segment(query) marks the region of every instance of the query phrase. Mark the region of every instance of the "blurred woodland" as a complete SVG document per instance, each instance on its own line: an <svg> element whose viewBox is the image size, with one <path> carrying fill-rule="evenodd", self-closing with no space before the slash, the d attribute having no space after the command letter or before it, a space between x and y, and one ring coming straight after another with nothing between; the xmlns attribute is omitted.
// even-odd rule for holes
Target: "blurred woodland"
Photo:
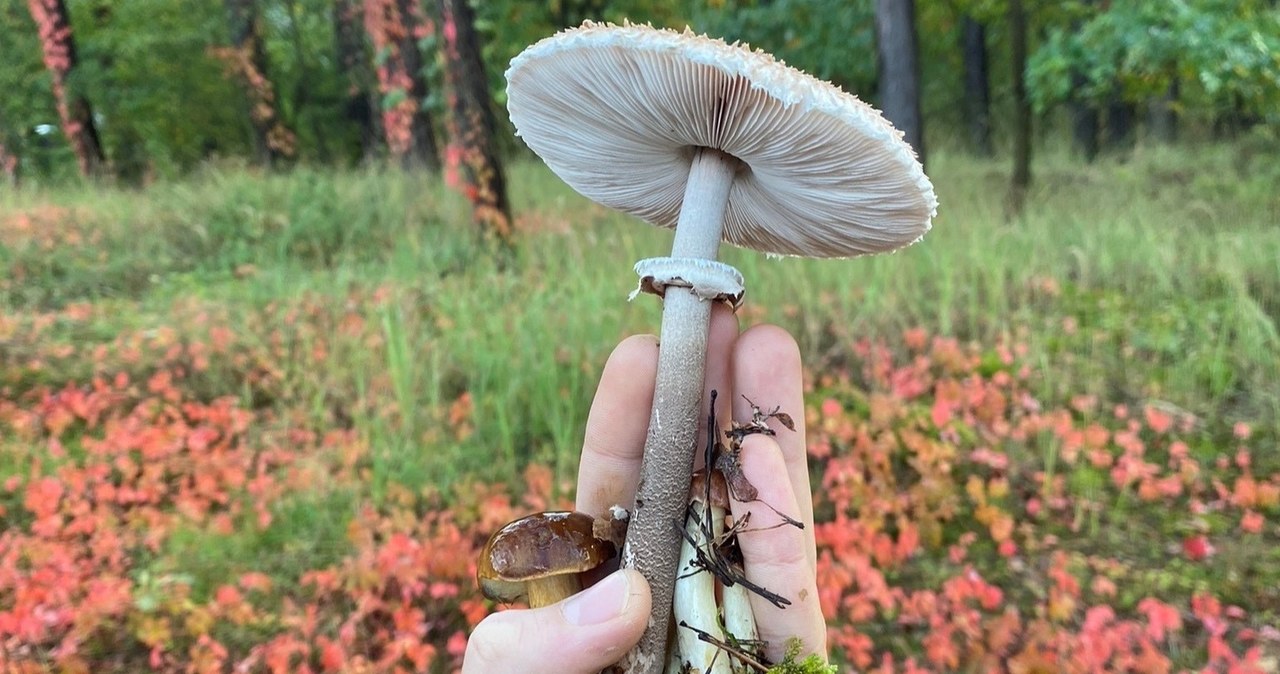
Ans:
<svg viewBox="0 0 1280 674"><path fill-rule="evenodd" d="M458 181L502 173L471 167L519 151L505 119L503 71L510 58L534 41L585 20L648 22L746 42L871 101L902 129L921 154L934 142L962 146L978 154L1012 151L1014 191L1030 182L1031 151L1038 144L1064 140L1088 160L1107 150L1123 150L1140 137L1170 143L1183 136L1223 138L1256 128L1273 135L1280 118L1280 4L1273 0L1078 0L1045 3L1016 0L799 0L439 0L0 0L0 168L9 181L85 174L133 184L180 173L213 158L238 158L275 167L384 161L433 170L444 164L467 169ZM504 209L500 184L490 206ZM491 147L465 148L464 137Z"/></svg>

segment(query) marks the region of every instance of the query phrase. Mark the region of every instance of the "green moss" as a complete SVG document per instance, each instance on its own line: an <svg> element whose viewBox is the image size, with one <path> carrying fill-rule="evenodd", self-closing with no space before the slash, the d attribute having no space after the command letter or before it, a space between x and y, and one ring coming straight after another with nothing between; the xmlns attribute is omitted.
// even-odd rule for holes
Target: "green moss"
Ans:
<svg viewBox="0 0 1280 674"><path fill-rule="evenodd" d="M786 651L783 661L767 669L768 674L836 674L837 670L836 666L828 664L816 654L812 654L802 660L797 660L803 648L802 642L797 638L788 639Z"/></svg>

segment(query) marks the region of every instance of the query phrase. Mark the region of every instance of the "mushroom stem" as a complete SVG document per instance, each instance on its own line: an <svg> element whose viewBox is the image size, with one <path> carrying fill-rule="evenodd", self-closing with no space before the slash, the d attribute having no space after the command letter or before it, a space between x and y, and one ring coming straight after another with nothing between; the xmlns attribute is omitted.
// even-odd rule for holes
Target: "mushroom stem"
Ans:
<svg viewBox="0 0 1280 674"><path fill-rule="evenodd" d="M690 505L685 528L686 536L681 548L679 571L673 609L677 627L677 636L680 658L687 670L701 674L730 674L729 656L721 653L717 646L699 638L698 630L723 640L724 636L719 620L719 611L716 600L716 578L711 572L696 565L698 547L710 548L712 542L704 538L709 523L706 518L716 519L719 510L719 519L723 520L723 508L712 507L709 513L703 500L695 500Z"/></svg>
<svg viewBox="0 0 1280 674"><path fill-rule="evenodd" d="M724 624L726 633L732 636L739 644L753 642L759 639L759 635L750 602L750 592L739 583L722 588L722 600Z"/></svg>
<svg viewBox="0 0 1280 674"><path fill-rule="evenodd" d="M582 589L578 574L568 574L551 576L529 582L527 589L527 595L530 608L538 608L551 605L577 593Z"/></svg>
<svg viewBox="0 0 1280 674"><path fill-rule="evenodd" d="M718 258L718 251L722 236L724 215L734 177L740 165L739 160L720 151L709 148L697 148L692 160L681 210L673 240L672 257L694 257L714 260Z"/></svg>
<svg viewBox="0 0 1280 674"><path fill-rule="evenodd" d="M700 420L711 304L686 287L668 287L665 294L654 396L633 515L622 556L622 566L635 568L649 580L653 604L644 635L621 663L628 674L660 674L664 665L681 539L680 530L688 498ZM698 148L694 154L673 244L672 257L716 259L723 229L724 215L738 160L713 149Z"/></svg>

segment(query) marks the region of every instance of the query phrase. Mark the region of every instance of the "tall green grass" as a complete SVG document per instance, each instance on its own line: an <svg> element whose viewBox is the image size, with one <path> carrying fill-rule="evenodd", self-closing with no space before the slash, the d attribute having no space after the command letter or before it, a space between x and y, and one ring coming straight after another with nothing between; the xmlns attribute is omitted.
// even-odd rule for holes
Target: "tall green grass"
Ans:
<svg viewBox="0 0 1280 674"><path fill-rule="evenodd" d="M648 296L627 303L634 260L667 253L671 235L586 202L537 163L513 165L510 182L521 234L512 254L494 250L470 226L466 205L429 176L379 170L332 171L303 168L280 176L233 166L212 167L183 181L157 183L144 191L83 187L33 188L0 194L0 300L6 314L40 311L88 301L116 307L114 322L85 339L104 339L116 329L164 324L174 303L193 299L245 316L314 296L342 312L356 289L388 288L392 302L353 308L382 334L377 349L331 339L332 356L322 367L299 359L280 362L288 384L278 405L307 404L320 424L337 400L374 449L373 493L391 484L446 486L466 476L513 481L528 461L546 462L570 479L596 379L610 349L625 334L657 329L661 308ZM921 243L892 255L840 261L777 260L726 248L722 255L747 277L749 307L743 319L776 322L793 331L814 370L841 365L857 338L897 342L909 326L973 341L1026 343L1037 369L1040 395L1055 401L1090 392L1113 404L1158 401L1200 416L1208 443L1223 435L1234 420L1247 420L1274 434L1280 411L1280 197L1273 193L1278 171L1228 145L1185 149L1146 148L1085 167L1063 156L1040 157L1027 212L1013 220L1004 216L1005 165L947 153L933 155L929 168L942 204L933 230ZM433 432L446 408L465 392L470 394L473 432L462 440ZM38 224L35 234L14 224L24 216Z"/></svg>

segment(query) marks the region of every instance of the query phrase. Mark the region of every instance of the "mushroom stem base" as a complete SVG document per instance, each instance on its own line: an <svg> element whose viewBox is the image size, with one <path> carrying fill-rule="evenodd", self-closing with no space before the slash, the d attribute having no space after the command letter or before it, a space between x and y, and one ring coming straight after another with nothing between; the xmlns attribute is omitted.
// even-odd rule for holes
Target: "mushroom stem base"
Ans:
<svg viewBox="0 0 1280 674"><path fill-rule="evenodd" d="M622 566L636 569L646 576L650 584L653 606L645 632L636 648L629 652L623 670L629 674L658 674L662 669L674 594L684 517L701 419L701 404L709 323L712 302L698 298L689 288L670 288L665 296L654 404L651 415L635 506L622 556Z"/></svg>
<svg viewBox="0 0 1280 674"><path fill-rule="evenodd" d="M697 549L708 551L714 542L705 535L709 529L713 538L723 532L724 508L712 506L709 510L700 498L690 504L685 526L685 538L682 545L673 608L680 659L689 670L701 674L731 674L729 656L721 653L719 647L700 638L699 631L721 640L725 638L719 619L719 609L716 598L716 577L708 570L697 567Z"/></svg>

